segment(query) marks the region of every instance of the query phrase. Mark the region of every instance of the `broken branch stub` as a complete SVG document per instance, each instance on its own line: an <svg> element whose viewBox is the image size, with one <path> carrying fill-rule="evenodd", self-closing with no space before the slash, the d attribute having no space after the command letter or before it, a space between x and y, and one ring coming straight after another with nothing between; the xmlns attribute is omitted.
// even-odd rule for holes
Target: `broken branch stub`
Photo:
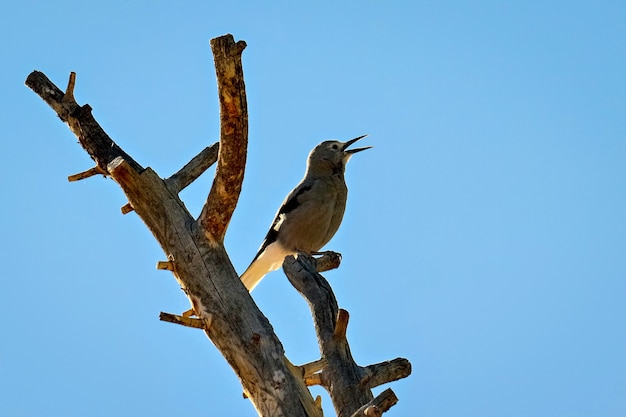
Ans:
<svg viewBox="0 0 626 417"><path fill-rule="evenodd" d="M168 187L173 193L178 193L194 181L216 162L218 157L219 141L211 146L207 147L197 155L187 164L177 172L165 180Z"/></svg>

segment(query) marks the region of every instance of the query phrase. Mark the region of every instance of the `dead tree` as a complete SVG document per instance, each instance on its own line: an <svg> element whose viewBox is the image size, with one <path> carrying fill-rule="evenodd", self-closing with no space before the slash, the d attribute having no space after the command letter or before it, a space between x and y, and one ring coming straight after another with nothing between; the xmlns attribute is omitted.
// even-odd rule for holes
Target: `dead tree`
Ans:
<svg viewBox="0 0 626 417"><path fill-rule="evenodd" d="M240 380L245 394L252 402L260 416L322 416L320 401L312 398L307 386L322 385L329 393L338 416L379 416L398 401L390 388L374 398L370 388L408 376L411 371L410 363L403 358L364 367L358 366L352 358L346 337L348 313L340 309L329 283L317 272L339 267L340 255L330 252L317 259L305 254L286 258L283 268L291 283L307 300L311 308L322 359L298 367L290 363L271 325L241 283L224 247L224 237L240 193L246 163L248 119L241 55L246 45L243 41L235 42L230 34L211 40L217 76L220 111L220 141L202 151L174 175L164 180L150 168L144 168L112 140L94 119L89 104L80 105L74 100L75 73L71 73L66 91L62 91L41 72L35 71L26 78L26 85L42 98L69 127L96 165L89 170L69 177L70 182L96 175L110 176L122 189L129 202L121 209L124 214L134 211L145 223L161 246L168 260L157 263L157 268L171 271L190 301L191 309L181 315L161 313L161 320L203 330L228 362ZM199 217L194 219L178 196L180 192L216 162L217 166L212 187Z"/></svg>

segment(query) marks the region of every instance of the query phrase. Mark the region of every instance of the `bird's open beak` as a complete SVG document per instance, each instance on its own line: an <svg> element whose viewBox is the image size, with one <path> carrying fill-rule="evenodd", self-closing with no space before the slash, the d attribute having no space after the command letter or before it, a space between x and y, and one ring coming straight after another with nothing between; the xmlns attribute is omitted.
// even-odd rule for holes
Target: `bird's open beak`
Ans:
<svg viewBox="0 0 626 417"><path fill-rule="evenodd" d="M343 150L346 154L350 154L351 155L358 152L368 149L373 148L370 146L366 147L347 150L346 149L352 144L366 137L368 135L364 135L350 140L344 143Z"/></svg>

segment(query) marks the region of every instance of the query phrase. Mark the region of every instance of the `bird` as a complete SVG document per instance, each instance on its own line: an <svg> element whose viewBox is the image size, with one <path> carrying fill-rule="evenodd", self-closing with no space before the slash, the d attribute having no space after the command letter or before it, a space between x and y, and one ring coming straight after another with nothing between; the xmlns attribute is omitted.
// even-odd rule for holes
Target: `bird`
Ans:
<svg viewBox="0 0 626 417"><path fill-rule="evenodd" d="M371 148L371 146L347 150L349 146L367 136L363 135L345 142L330 140L321 142L309 154L304 178L287 196L280 207L268 232L252 262L240 278L247 290L251 292L266 274L281 267L286 256L295 255L299 252L315 253L331 240L340 226L345 210L348 190L344 178L346 164L355 153Z"/></svg>

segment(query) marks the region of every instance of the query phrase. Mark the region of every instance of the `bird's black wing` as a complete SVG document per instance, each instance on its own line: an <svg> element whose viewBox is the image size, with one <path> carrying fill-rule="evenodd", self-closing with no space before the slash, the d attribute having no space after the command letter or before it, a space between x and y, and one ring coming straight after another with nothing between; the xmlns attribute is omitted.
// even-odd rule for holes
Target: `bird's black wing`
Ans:
<svg viewBox="0 0 626 417"><path fill-rule="evenodd" d="M306 201L306 193L311 190L313 184L309 181L303 181L290 192L279 209L270 228L253 261L254 262L266 248L268 246L276 241L280 229L279 224L282 220L282 217L300 206L305 199Z"/></svg>

